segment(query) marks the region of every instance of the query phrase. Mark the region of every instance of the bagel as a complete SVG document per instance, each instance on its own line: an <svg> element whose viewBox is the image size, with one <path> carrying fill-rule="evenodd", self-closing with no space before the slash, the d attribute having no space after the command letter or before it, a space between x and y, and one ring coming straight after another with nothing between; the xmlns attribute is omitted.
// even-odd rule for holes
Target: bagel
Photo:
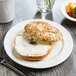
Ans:
<svg viewBox="0 0 76 76"><path fill-rule="evenodd" d="M26 37L27 35L28 40L33 40L39 42L43 42L50 43L59 41L63 39L63 37L61 31L55 27L45 22L38 21L34 21L29 23L24 27L25 33Z"/></svg>
<svg viewBox="0 0 76 76"><path fill-rule="evenodd" d="M47 56L51 51L53 47L53 45L45 44L38 43L36 44L31 44L28 40L28 39L24 37L24 32L19 32L16 36L14 42L14 47L17 54L24 59L34 61L41 60Z"/></svg>

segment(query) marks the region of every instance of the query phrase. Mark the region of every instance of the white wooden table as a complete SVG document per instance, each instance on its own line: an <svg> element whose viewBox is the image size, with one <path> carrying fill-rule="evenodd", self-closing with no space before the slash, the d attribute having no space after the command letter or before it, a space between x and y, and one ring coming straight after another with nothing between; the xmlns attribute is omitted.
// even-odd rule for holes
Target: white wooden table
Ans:
<svg viewBox="0 0 76 76"><path fill-rule="evenodd" d="M60 8L63 2L67 0L56 0L55 4L52 10L52 14L51 12L47 15L46 19L52 20L60 24L64 27L69 31L73 38L74 44L73 51L71 55L66 61L59 65L55 67L47 69L40 70L30 69L17 64L18 63L13 62L7 55L5 52L3 45L3 43L4 37L8 30L13 26L15 25L13 24L16 24L22 21L29 19L37 18L41 18L41 16L40 12L38 12L37 6L35 0L15 0L15 19L12 21L8 23L2 24L0 24L0 56L4 57L6 59L10 62L10 64L14 66L20 70L25 73L26 69L27 70L33 73L37 76L76 76L76 22L73 22L65 18L64 17L61 12ZM0 76L20 76L18 75L14 72L6 67L2 65L0 65Z"/></svg>

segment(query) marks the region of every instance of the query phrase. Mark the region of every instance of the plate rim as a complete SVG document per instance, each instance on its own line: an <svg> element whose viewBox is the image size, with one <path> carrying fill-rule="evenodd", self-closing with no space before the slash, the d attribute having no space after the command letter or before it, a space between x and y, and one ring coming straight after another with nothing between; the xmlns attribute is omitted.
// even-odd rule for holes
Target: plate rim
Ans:
<svg viewBox="0 0 76 76"><path fill-rule="evenodd" d="M36 19L31 19L29 20L23 21L19 23L14 25L7 33L5 36L4 40L3 44L4 42L4 47L5 51L10 58L15 62L18 64L22 65L23 66L35 69L43 69L53 67L58 65L65 61L70 55L72 51L73 47L73 40L70 34L64 27L57 23L53 21L48 20ZM28 22L26 21L47 21L47 23L52 22L57 24L66 30L69 34L69 35L71 38L72 43L71 50L70 54L68 56L58 63L52 66L38 67L40 68L36 67L38 68L31 66L26 66L20 63L19 63L10 57L10 56L7 52L5 46L6 46L5 43L6 37L12 28L13 28L19 24L24 22Z"/></svg>

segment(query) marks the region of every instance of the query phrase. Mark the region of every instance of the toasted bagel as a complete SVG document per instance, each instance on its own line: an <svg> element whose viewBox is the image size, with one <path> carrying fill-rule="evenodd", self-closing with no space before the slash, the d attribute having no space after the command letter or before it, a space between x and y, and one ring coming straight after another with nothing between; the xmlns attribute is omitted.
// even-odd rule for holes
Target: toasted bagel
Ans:
<svg viewBox="0 0 76 76"><path fill-rule="evenodd" d="M61 31L55 27L47 23L39 21L36 21L32 22L26 25L24 29L25 30L25 34L30 41L31 39L39 42L48 42L46 43L56 42L63 39L63 37Z"/></svg>

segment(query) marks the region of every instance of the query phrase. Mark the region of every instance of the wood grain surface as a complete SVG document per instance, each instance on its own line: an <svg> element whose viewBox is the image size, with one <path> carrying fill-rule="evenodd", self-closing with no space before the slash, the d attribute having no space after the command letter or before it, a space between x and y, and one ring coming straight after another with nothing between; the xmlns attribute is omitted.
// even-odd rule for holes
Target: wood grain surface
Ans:
<svg viewBox="0 0 76 76"><path fill-rule="evenodd" d="M67 0L56 0L56 1L52 10L53 11L51 11L47 14L46 19L52 20L60 24L68 30L72 36L74 44L73 51L69 58L64 62L61 64L57 66L51 68L45 69L40 70L27 68L20 65L19 65L11 60L7 55L5 52L3 45L3 42L5 35L10 28L16 24L22 21L29 19L37 18L41 18L41 15L37 8L36 1L34 0L15 0L15 16L14 20L8 23L2 24L0 24L0 56L1 56L9 61L9 63L20 70L25 73L26 70L33 73L37 76L76 76L76 22L73 22L65 18L64 17L61 12L61 7L62 3L66 1ZM0 64L0 76L20 76L18 75L14 72L6 67ZM70 40L69 43L70 45Z"/></svg>

